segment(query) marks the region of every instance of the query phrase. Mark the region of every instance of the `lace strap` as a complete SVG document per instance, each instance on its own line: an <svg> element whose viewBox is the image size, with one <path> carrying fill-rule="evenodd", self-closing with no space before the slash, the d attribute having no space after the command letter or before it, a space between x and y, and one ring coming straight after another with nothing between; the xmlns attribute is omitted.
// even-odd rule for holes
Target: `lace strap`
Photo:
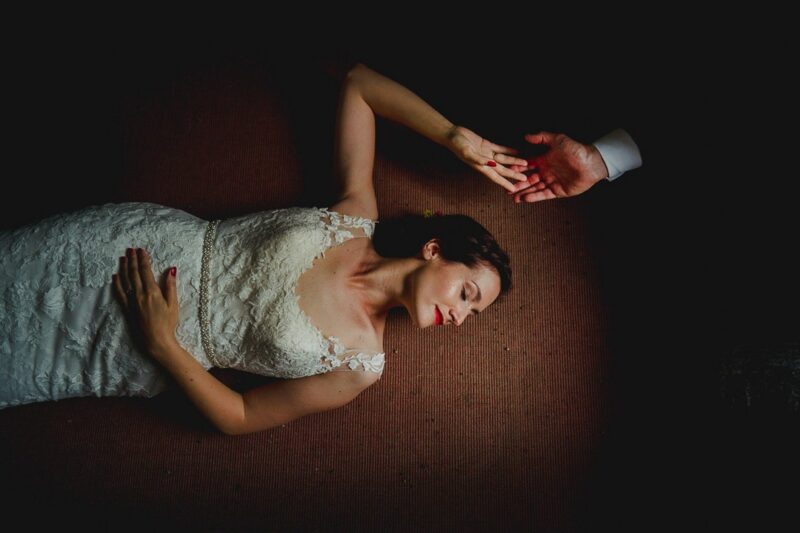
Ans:
<svg viewBox="0 0 800 533"><path fill-rule="evenodd" d="M367 372L382 373L385 365L385 354L382 352L374 354L368 354L361 352L356 352L341 359L335 355L327 354L323 355L321 362L323 366L331 369L328 371L360 371Z"/></svg>
<svg viewBox="0 0 800 533"><path fill-rule="evenodd" d="M354 237L352 230L361 228L367 237L372 237L377 221L372 220L367 218L343 214L324 208L320 208L321 213L327 217L328 221L322 220L326 230L329 232L329 245L340 244L346 240Z"/></svg>
<svg viewBox="0 0 800 533"><path fill-rule="evenodd" d="M328 349L328 353L321 355L320 364L329 371L364 371L382 373L384 368L385 360L385 352L373 353L369 353L356 349L346 349L337 337L329 337L327 340L329 344Z"/></svg>

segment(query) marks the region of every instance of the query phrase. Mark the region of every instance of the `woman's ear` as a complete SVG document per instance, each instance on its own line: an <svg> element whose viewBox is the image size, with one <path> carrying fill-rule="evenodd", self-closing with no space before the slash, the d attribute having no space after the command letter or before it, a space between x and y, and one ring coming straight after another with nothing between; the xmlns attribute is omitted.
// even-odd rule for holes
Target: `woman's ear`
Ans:
<svg viewBox="0 0 800 533"><path fill-rule="evenodd" d="M428 260L435 258L440 256L440 248L437 239L432 239L423 246L422 255L423 259Z"/></svg>

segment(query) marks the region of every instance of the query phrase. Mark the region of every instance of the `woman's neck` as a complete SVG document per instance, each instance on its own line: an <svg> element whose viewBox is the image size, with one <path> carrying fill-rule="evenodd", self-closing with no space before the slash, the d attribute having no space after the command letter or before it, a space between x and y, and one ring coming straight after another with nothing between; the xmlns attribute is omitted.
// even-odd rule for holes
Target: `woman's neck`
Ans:
<svg viewBox="0 0 800 533"><path fill-rule="evenodd" d="M370 247L349 280L349 285L360 294L360 299L370 317L381 318L388 314L389 310L396 307L406 307L407 294L411 293L407 286L410 275L419 265L420 260L413 258L385 258L381 256Z"/></svg>

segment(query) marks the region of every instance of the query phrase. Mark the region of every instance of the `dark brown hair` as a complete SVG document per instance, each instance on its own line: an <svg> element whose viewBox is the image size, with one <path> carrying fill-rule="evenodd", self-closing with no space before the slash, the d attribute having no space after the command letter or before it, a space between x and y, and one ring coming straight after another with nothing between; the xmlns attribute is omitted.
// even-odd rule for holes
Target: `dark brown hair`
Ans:
<svg viewBox="0 0 800 533"><path fill-rule="evenodd" d="M414 214L406 214L394 218L378 221L373 237L373 245L378 254L384 257L414 257L419 253L425 243L434 238L438 241L442 257L449 261L460 262L471 268L480 263L492 267L499 275L501 282L501 296L511 288L511 273L509 257L487 230L473 218L465 215L438 215L427 217Z"/></svg>

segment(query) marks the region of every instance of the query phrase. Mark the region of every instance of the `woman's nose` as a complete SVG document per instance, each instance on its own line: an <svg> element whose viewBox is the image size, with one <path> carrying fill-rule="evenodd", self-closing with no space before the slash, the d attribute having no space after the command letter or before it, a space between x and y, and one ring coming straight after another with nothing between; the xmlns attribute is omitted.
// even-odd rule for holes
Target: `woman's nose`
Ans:
<svg viewBox="0 0 800 533"><path fill-rule="evenodd" d="M465 315L460 315L455 312L455 310L451 309L450 313L452 322L455 323L456 326L460 326L463 322L464 318Z"/></svg>

